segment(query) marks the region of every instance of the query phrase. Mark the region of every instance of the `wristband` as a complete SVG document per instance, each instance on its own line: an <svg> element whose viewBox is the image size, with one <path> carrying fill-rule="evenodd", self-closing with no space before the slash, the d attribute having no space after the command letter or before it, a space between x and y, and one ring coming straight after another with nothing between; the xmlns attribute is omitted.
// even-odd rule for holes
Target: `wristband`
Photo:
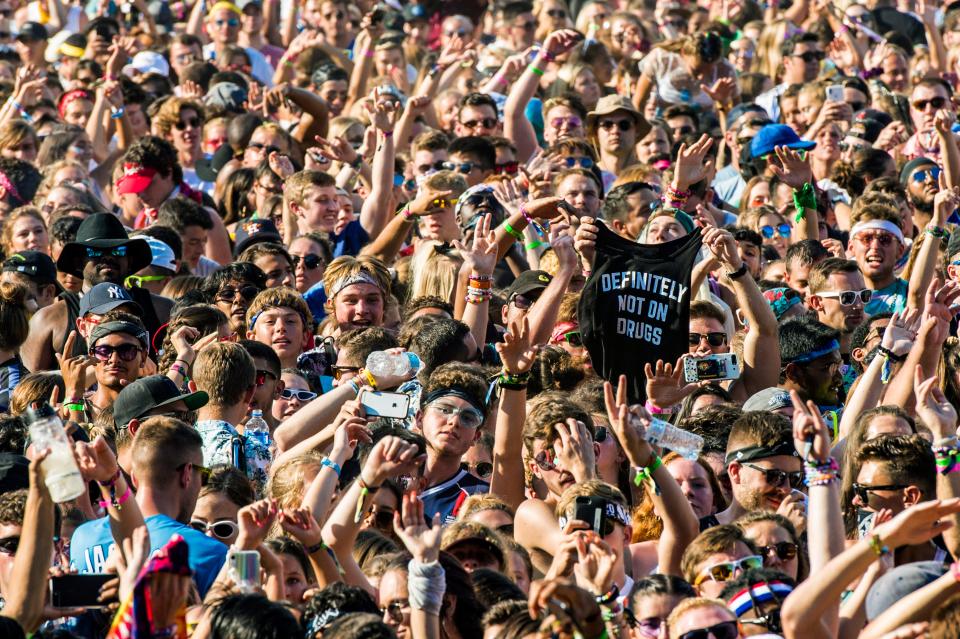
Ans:
<svg viewBox="0 0 960 639"><path fill-rule="evenodd" d="M122 117L125 113L125 106L121 106L117 108L111 107L111 112L110 119L118 119Z"/></svg>
<svg viewBox="0 0 960 639"><path fill-rule="evenodd" d="M308 547L305 549L308 555L312 555L318 552L322 551L326 551L328 547L323 541L318 542L318 543Z"/></svg>
<svg viewBox="0 0 960 639"><path fill-rule="evenodd" d="M517 239L517 240L522 242L524 239L522 232L518 231L512 227L509 223L504 223L504 230L510 235Z"/></svg>
<svg viewBox="0 0 960 639"><path fill-rule="evenodd" d="M381 136L385 138L389 138L393 136L394 131L392 130L390 131L380 131ZM357 164L359 165L360 158L358 158L358 160Z"/></svg>
<svg viewBox="0 0 960 639"><path fill-rule="evenodd" d="M332 469L339 479L342 470L341 466L327 457L324 457L321 461L321 467L326 467Z"/></svg>
<svg viewBox="0 0 960 639"><path fill-rule="evenodd" d="M882 541L878 535L872 534L868 541L870 547L877 556L878 557L882 557L890 554L890 548L883 544Z"/></svg>
<svg viewBox="0 0 960 639"><path fill-rule="evenodd" d="M619 587L614 583L611 588L608 592L595 598L597 603L602 606L607 605L616 600L619 595Z"/></svg>
<svg viewBox="0 0 960 639"><path fill-rule="evenodd" d="M525 250L534 250L542 246L546 246L549 247L549 243L537 240L524 245Z"/></svg>
<svg viewBox="0 0 960 639"><path fill-rule="evenodd" d="M367 58L371 58L375 55L373 51L368 49L363 52L363 56Z"/></svg>
<svg viewBox="0 0 960 639"><path fill-rule="evenodd" d="M357 479L358 483L361 488L360 493L358 497L354 519L354 523L359 523L362 517L363 511L363 502L367 496L376 492L382 487L380 486L371 486L365 483L361 475Z"/></svg>
<svg viewBox="0 0 960 639"><path fill-rule="evenodd" d="M950 569L951 575L953 576L954 580L960 582L960 562L955 562L951 564Z"/></svg>
<svg viewBox="0 0 960 639"><path fill-rule="evenodd" d="M652 403L651 399L647 399L645 403L645 409L652 414L673 414L673 407L661 408Z"/></svg>
<svg viewBox="0 0 960 639"><path fill-rule="evenodd" d="M949 230L932 224L928 224L925 229L925 233L939 239L949 239L951 234Z"/></svg>
<svg viewBox="0 0 960 639"><path fill-rule="evenodd" d="M736 270L731 272L727 272L727 276L732 280L738 279L742 277L748 273L748 268L746 263L742 262L741 266Z"/></svg>
<svg viewBox="0 0 960 639"><path fill-rule="evenodd" d="M375 377L368 370L364 368L358 372L358 376L362 377L366 381L369 386L375 390L377 389L377 385Z"/></svg>
<svg viewBox="0 0 960 639"><path fill-rule="evenodd" d="M176 362L170 366L169 370L177 373L184 377L188 376L187 375L187 369Z"/></svg>
<svg viewBox="0 0 960 639"><path fill-rule="evenodd" d="M121 473L118 467L116 472L110 480L104 481L97 480L98 485L105 487L113 486L119 478Z"/></svg>
<svg viewBox="0 0 960 639"><path fill-rule="evenodd" d="M531 64L528 67L529 70L536 75L541 77L544 75L544 71L535 66Z"/></svg>
<svg viewBox="0 0 960 639"><path fill-rule="evenodd" d="M402 214L405 220L412 223L417 216L413 213L410 209L409 203L406 203L398 212L398 214Z"/></svg>
<svg viewBox="0 0 960 639"><path fill-rule="evenodd" d="M816 211L817 207L816 195L814 188L810 183L806 183L799 189L793 189L793 200L796 211L795 221L800 222L805 218L807 209Z"/></svg>
<svg viewBox="0 0 960 639"><path fill-rule="evenodd" d="M645 485L647 488L652 490L656 495L660 495L660 490L652 476L653 472L663 466L662 459L658 456L654 455L653 459L644 467L634 467L636 474L634 482L637 487Z"/></svg>
<svg viewBox="0 0 960 639"><path fill-rule="evenodd" d="M132 493L129 485L128 485L125 492L117 499L113 494L113 487L111 486L111 500L100 500L99 505L105 509L112 506L118 510L122 510L122 506L130 497Z"/></svg>
<svg viewBox="0 0 960 639"><path fill-rule="evenodd" d="M357 383L355 379L351 379L350 381L349 379L349 383L354 389L354 391L355 395L359 395L359 394L361 390L361 386Z"/></svg>
<svg viewBox="0 0 960 639"><path fill-rule="evenodd" d="M67 408L70 411L83 412L85 409L85 405L80 402L74 402L72 403L64 403L62 406Z"/></svg>

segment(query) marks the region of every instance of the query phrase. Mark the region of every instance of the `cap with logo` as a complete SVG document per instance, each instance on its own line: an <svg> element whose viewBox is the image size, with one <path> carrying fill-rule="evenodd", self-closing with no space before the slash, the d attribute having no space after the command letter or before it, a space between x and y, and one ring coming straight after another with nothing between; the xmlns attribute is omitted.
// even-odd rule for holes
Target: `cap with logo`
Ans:
<svg viewBox="0 0 960 639"><path fill-rule="evenodd" d="M254 218L247 221L239 223L236 228L235 235L235 240L234 257L238 256L247 248L255 244L263 242L269 242L283 244L283 239L276 226L273 221L269 219Z"/></svg>
<svg viewBox="0 0 960 639"><path fill-rule="evenodd" d="M545 271L538 270L524 271L514 281L507 290L506 294L508 300L517 295L524 295L536 291L541 291L547 287L552 280L552 276Z"/></svg>
<svg viewBox="0 0 960 639"><path fill-rule="evenodd" d="M131 420L145 417L153 411L182 401L191 412L208 404L208 395L204 390L190 393L183 393L174 381L163 375L153 375L138 379L122 389L113 406L113 416L116 427L126 426Z"/></svg>
<svg viewBox="0 0 960 639"><path fill-rule="evenodd" d="M13 254L3 262L2 270L6 272L14 272L21 273L40 283L57 283L57 271L55 263L51 257L38 251L24 250Z"/></svg>
<svg viewBox="0 0 960 639"><path fill-rule="evenodd" d="M123 174L116 184L117 193L121 195L130 194L138 194L145 190L150 184L155 176L158 172L155 168L148 167L135 163L124 163Z"/></svg>
<svg viewBox="0 0 960 639"><path fill-rule="evenodd" d="M81 318L88 314L103 315L123 305L133 306L134 314L141 315L143 310L132 298L125 288L117 284L105 282L94 286L80 299L79 314Z"/></svg>

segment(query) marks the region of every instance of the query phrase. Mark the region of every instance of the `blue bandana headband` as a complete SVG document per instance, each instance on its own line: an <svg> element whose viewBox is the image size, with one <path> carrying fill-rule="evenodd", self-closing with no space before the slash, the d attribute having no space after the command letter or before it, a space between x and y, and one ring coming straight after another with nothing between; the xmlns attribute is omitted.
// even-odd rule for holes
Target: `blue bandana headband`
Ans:
<svg viewBox="0 0 960 639"><path fill-rule="evenodd" d="M835 350L839 350L840 345L837 339L832 340L824 346L820 348L786 361L786 363L807 363L825 355L829 354Z"/></svg>

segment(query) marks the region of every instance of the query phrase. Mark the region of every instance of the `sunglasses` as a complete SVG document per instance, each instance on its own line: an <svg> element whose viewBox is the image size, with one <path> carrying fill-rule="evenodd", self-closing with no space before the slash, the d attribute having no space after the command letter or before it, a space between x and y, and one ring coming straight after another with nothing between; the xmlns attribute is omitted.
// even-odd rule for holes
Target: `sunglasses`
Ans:
<svg viewBox="0 0 960 639"><path fill-rule="evenodd" d="M281 152L281 149L279 147L272 145L266 145L262 143L251 143L246 146L250 149L254 149L258 151L263 151L268 155L274 152Z"/></svg>
<svg viewBox="0 0 960 639"><path fill-rule="evenodd" d="M299 401L304 402L310 401L317 397L317 393L308 390L285 388L280 393L280 398L287 400L291 400L295 398Z"/></svg>
<svg viewBox="0 0 960 639"><path fill-rule="evenodd" d="M792 230L789 224L783 223L775 227L771 225L765 225L760 228L760 233L764 238L769 239L773 238L775 234L782 238L790 238Z"/></svg>
<svg viewBox="0 0 960 639"><path fill-rule="evenodd" d="M432 205L437 208L444 208L453 207L457 204L458 200L456 199L451 199L439 198L433 200Z"/></svg>
<svg viewBox="0 0 960 639"><path fill-rule="evenodd" d="M921 112L925 111L928 106L932 106L933 108L938 110L944 107L948 99L941 96L936 97L925 100L917 100L912 103L913 108Z"/></svg>
<svg viewBox="0 0 960 639"><path fill-rule="evenodd" d="M838 298L842 306L853 306L858 298L864 306L871 301L873 291L869 289L863 289L858 291L849 290L843 291L832 291L816 293L817 296L824 298Z"/></svg>
<svg viewBox="0 0 960 639"><path fill-rule="evenodd" d="M664 618L656 617L647 618L636 620L634 628L635 627L641 636L647 639L658 639L660 635L660 629L665 620Z"/></svg>
<svg viewBox="0 0 960 639"><path fill-rule="evenodd" d="M237 523L231 520L224 520L208 523L201 520L192 520L189 525L196 530L204 534L212 533L213 536L219 539L224 540L236 535L239 531L239 527Z"/></svg>
<svg viewBox="0 0 960 639"><path fill-rule="evenodd" d="M567 15L566 11L562 9L550 9L546 11L548 16L553 18L560 19L566 19Z"/></svg>
<svg viewBox="0 0 960 639"><path fill-rule="evenodd" d="M229 288L225 288L218 292L216 296L216 301L234 301L238 293L246 301L252 301L260 291L255 286L249 285L237 289Z"/></svg>
<svg viewBox="0 0 960 639"><path fill-rule="evenodd" d="M742 464L765 475L765 480L769 485L778 487L783 486L785 482L789 481L790 488L798 488L803 485L804 471L798 471L788 472L777 469L768 469L748 463Z"/></svg>
<svg viewBox="0 0 960 639"><path fill-rule="evenodd" d="M860 501L866 505L869 501L869 493L876 491L883 490L887 491L900 490L907 486L900 484L881 485L869 486L854 482L852 488L855 495L860 498Z"/></svg>
<svg viewBox="0 0 960 639"><path fill-rule="evenodd" d="M513 304L520 310L526 310L532 307L534 301L520 294L515 294L509 302Z"/></svg>
<svg viewBox="0 0 960 639"><path fill-rule="evenodd" d="M471 407L461 408L440 402L436 402L428 405L428 408L441 415L448 421L455 416L459 417L460 424L464 427L470 429L475 429L480 427L484 420L484 416L477 410Z"/></svg>
<svg viewBox="0 0 960 639"><path fill-rule="evenodd" d="M18 549L20 541L20 536L15 536L7 537L0 539L0 553L11 555L15 555Z"/></svg>
<svg viewBox="0 0 960 639"><path fill-rule="evenodd" d="M375 527L381 530L392 531L395 510L387 507L379 507L373 506L369 512L369 514L373 515L373 522Z"/></svg>
<svg viewBox="0 0 960 639"><path fill-rule="evenodd" d="M194 464L187 462L175 468L176 471L181 472L189 465L200 474L201 480L201 486L206 486L209 481L211 470L204 466L198 464Z"/></svg>
<svg viewBox="0 0 960 639"><path fill-rule="evenodd" d="M130 275L125 280L125 284L129 287L135 287L142 288L144 283L151 282L162 281L168 278L168 276L162 275Z"/></svg>
<svg viewBox="0 0 960 639"><path fill-rule="evenodd" d="M180 121L176 122L174 126L177 130L182 131L188 128L199 128L203 122L198 118L191 118L184 121Z"/></svg>
<svg viewBox="0 0 960 639"><path fill-rule="evenodd" d="M763 558L759 555L751 555L738 560L727 562L722 562L706 567L695 580L694 585L697 586L705 581L709 580L717 582L724 582L728 580L738 571L742 571L761 568L763 565Z"/></svg>
<svg viewBox="0 0 960 639"><path fill-rule="evenodd" d="M501 174L514 175L518 173L519 169L519 162L515 161L511 161L500 164L495 164L494 170L496 174Z"/></svg>
<svg viewBox="0 0 960 639"><path fill-rule="evenodd" d="M456 37L464 38L467 34L466 30L448 30L444 31L444 35L449 38Z"/></svg>
<svg viewBox="0 0 960 639"><path fill-rule="evenodd" d="M769 556L771 553L775 553L778 558L785 561L794 559L797 556L798 548L797 544L786 541L776 543L764 546L758 546L757 549L760 554L765 557Z"/></svg>
<svg viewBox="0 0 960 639"><path fill-rule="evenodd" d="M513 25L514 29L515 28L521 29L528 32L534 31L536 28L536 22L532 21L528 21L523 23Z"/></svg>
<svg viewBox="0 0 960 639"><path fill-rule="evenodd" d="M535 455L534 460L539 468L544 471L554 471L557 467L555 461L555 452L551 449L545 449Z"/></svg>
<svg viewBox="0 0 960 639"><path fill-rule="evenodd" d="M569 331L563 335L564 340L571 346L576 347L582 347L583 345L581 332L578 330L573 331Z"/></svg>
<svg viewBox="0 0 960 639"><path fill-rule="evenodd" d="M292 266L296 269L302 260L304 265L304 269L311 270L318 268L322 262L320 256L313 254L307 254L301 258L301 256L295 255L291 255Z"/></svg>
<svg viewBox="0 0 960 639"><path fill-rule="evenodd" d="M824 60L826 56L825 52L819 51L810 51L800 54L795 54L793 57L801 58L805 63L819 62Z"/></svg>
<svg viewBox="0 0 960 639"><path fill-rule="evenodd" d="M856 235L854 239L866 246L871 245L874 241L878 242L880 246L885 247L892 245L896 238L892 234L882 231L874 233L869 233L863 232Z"/></svg>
<svg viewBox="0 0 960 639"><path fill-rule="evenodd" d="M90 259L99 258L108 255L115 257L123 257L127 255L127 246L120 246L107 250L96 249L89 247L85 247L87 258Z"/></svg>
<svg viewBox="0 0 960 639"><path fill-rule="evenodd" d="M105 362L109 361L115 352L120 360L125 362L129 362L135 359L140 353L142 349L139 345L129 344L122 344L118 346L102 345L96 346L90 349L90 354L100 361Z"/></svg>
<svg viewBox="0 0 960 639"><path fill-rule="evenodd" d="M678 127L672 127L671 130L674 136L681 136L690 134L694 132L694 128L689 125L683 125Z"/></svg>
<svg viewBox="0 0 960 639"><path fill-rule="evenodd" d="M409 602L405 600L395 600L380 609L381 613L387 615L394 622L399 624L403 622L404 618L404 610L409 607Z"/></svg>
<svg viewBox="0 0 960 639"><path fill-rule="evenodd" d="M711 347L718 347L724 345L727 340L726 334L722 332L712 332L704 334L694 333L690 332L688 338L688 342L690 346L698 346L704 338Z"/></svg>
<svg viewBox="0 0 960 639"><path fill-rule="evenodd" d="M916 183L921 183L925 181L929 178L936 182L939 177L941 172L940 168L936 166L933 166L928 168L915 171L912 175L912 180Z"/></svg>
<svg viewBox="0 0 960 639"><path fill-rule="evenodd" d="M740 635L737 621L726 621L708 627L689 631L680 635L677 639L736 639Z"/></svg>
<svg viewBox="0 0 960 639"><path fill-rule="evenodd" d="M579 165L582 169L589 169L593 167L594 163L592 159L588 157L574 157L570 156L562 159L562 163L568 168L573 168Z"/></svg>
<svg viewBox="0 0 960 639"><path fill-rule="evenodd" d="M361 367L349 366L339 366L335 365L330 367L333 375L334 379L338 381L342 379L343 375L347 373L355 373L359 371Z"/></svg>
<svg viewBox="0 0 960 639"><path fill-rule="evenodd" d="M617 127L621 131L629 131L633 126L633 121L626 119L617 121L611 120L602 120L597 124L602 130L609 131Z"/></svg>
<svg viewBox="0 0 960 639"><path fill-rule="evenodd" d="M417 166L417 171L421 174L425 174L432 171L440 171L445 169L447 162L441 160L435 162L431 164L422 164Z"/></svg>
<svg viewBox="0 0 960 639"><path fill-rule="evenodd" d="M569 128L577 128L582 126L582 120L576 116L571 116L567 117L556 117L551 119L550 123L553 128L558 129L565 125Z"/></svg>
<svg viewBox="0 0 960 639"><path fill-rule="evenodd" d="M474 465L468 467L472 474L482 479L487 479L492 475L493 465L491 462L479 462Z"/></svg>
<svg viewBox="0 0 960 639"><path fill-rule="evenodd" d="M221 27L226 26L233 28L239 27L240 22L237 18L231 18L226 20L220 19L214 21L214 23L217 27Z"/></svg>
<svg viewBox="0 0 960 639"><path fill-rule="evenodd" d="M465 175L470 173L474 168L476 164L468 161L468 162L459 163L455 163L449 162L444 163L444 170L453 170Z"/></svg>
<svg viewBox="0 0 960 639"><path fill-rule="evenodd" d="M255 377L255 385L258 387L262 387L266 382L268 376L275 381L279 379L277 375L270 371L257 369Z"/></svg>
<svg viewBox="0 0 960 639"><path fill-rule="evenodd" d="M497 119L493 118L481 118L483 119L472 120L461 122L462 126L468 129L475 129L481 126L486 129L492 129L496 127L497 123Z"/></svg>

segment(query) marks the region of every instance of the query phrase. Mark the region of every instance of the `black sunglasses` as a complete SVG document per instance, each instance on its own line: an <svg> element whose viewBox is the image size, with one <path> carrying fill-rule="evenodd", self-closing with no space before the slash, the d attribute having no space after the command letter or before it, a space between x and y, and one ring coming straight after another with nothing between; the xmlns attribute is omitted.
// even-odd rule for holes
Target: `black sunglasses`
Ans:
<svg viewBox="0 0 960 639"><path fill-rule="evenodd" d="M791 488L798 488L803 485L804 475L804 471L798 471L788 472L777 469L768 469L748 463L743 463L743 465L759 472L764 473L766 482L772 486L783 486L785 481L789 480L789 484Z"/></svg>
<svg viewBox="0 0 960 639"><path fill-rule="evenodd" d="M355 372L359 371L361 367L351 366L340 366L334 365L330 367L333 375L334 379L338 381L342 378L345 373Z"/></svg>
<svg viewBox="0 0 960 639"><path fill-rule="evenodd" d="M795 54L794 56L802 59L806 63L819 62L825 59L826 55L823 51L808 51L801 54Z"/></svg>
<svg viewBox="0 0 960 639"><path fill-rule="evenodd" d="M633 121L626 119L617 121L609 120L599 121L598 126L604 130L611 130L618 127L620 131L629 131L633 126Z"/></svg>
<svg viewBox="0 0 960 639"><path fill-rule="evenodd" d="M318 268L321 264L322 260L318 255L312 254L308 254L302 257L295 255L291 255L292 266L296 269L302 260L306 269L311 270Z"/></svg>
<svg viewBox="0 0 960 639"><path fill-rule="evenodd" d="M740 635L737 621L726 621L708 627L689 631L680 635L678 639L735 639Z"/></svg>
<svg viewBox="0 0 960 639"><path fill-rule="evenodd" d="M190 128L199 128L203 122L198 118L191 118L184 121L182 120L175 123L175 128L180 131L182 131L189 127Z"/></svg>
<svg viewBox="0 0 960 639"><path fill-rule="evenodd" d="M247 285L238 289L230 288L226 288L222 289L217 293L216 298L219 301L234 301L238 293L246 301L251 301L256 297L259 292L258 288L251 285Z"/></svg>
<svg viewBox="0 0 960 639"><path fill-rule="evenodd" d="M0 539L0 553L12 555L15 555L18 549L20 541L20 535L16 536L13 536Z"/></svg>
<svg viewBox="0 0 960 639"><path fill-rule="evenodd" d="M105 362L109 361L115 352L121 360L127 362L134 360L140 353L142 349L139 345L129 344L122 344L118 346L102 345L96 346L90 349L90 354L100 361Z"/></svg>
<svg viewBox="0 0 960 639"><path fill-rule="evenodd" d="M490 129L494 128L498 121L494 118L484 118L482 119L472 120L461 122L462 126L468 129L474 129L482 125L483 128Z"/></svg>
<svg viewBox="0 0 960 639"><path fill-rule="evenodd" d="M194 470L199 472L201 479L201 486L206 486L209 480L211 474L211 470L204 466L197 464L191 464L189 461L178 466L175 470L181 473L188 465L192 465Z"/></svg>
<svg viewBox="0 0 960 639"><path fill-rule="evenodd" d="M790 560L796 557L798 552L798 548L797 544L785 541L763 546L757 546L758 553L767 558L771 552L775 552L778 558L785 561Z"/></svg>
<svg viewBox="0 0 960 639"><path fill-rule="evenodd" d="M471 469L474 475L482 479L487 479L492 475L493 465L491 462L478 462Z"/></svg>
<svg viewBox="0 0 960 639"><path fill-rule="evenodd" d="M694 346L699 345L702 339L706 339L709 345L713 347L719 347L726 343L727 337L724 332L712 332L704 334L690 332L688 338L689 345Z"/></svg>
<svg viewBox="0 0 960 639"><path fill-rule="evenodd" d="M883 490L899 490L904 488L907 486L902 484L880 485L869 486L854 482L852 488L856 496L865 504L869 502L869 493L874 491Z"/></svg>

